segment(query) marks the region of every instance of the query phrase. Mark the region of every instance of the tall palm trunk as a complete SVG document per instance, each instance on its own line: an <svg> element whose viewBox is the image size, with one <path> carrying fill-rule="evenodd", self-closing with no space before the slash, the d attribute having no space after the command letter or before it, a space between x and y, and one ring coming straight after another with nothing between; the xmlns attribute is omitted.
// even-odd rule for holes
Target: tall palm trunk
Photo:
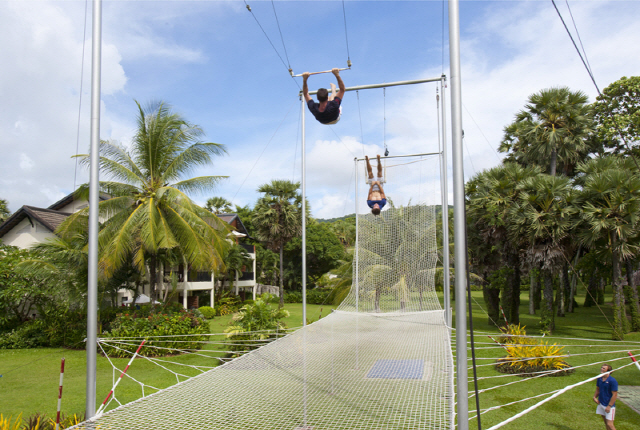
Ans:
<svg viewBox="0 0 640 430"><path fill-rule="evenodd" d="M636 331L640 331L640 308L638 292L637 287L634 282L633 275L633 269L632 264L630 258L625 261L627 279L629 294L629 298L631 317L631 330L635 332Z"/></svg>
<svg viewBox="0 0 640 430"><path fill-rule="evenodd" d="M157 298L157 290L156 286L157 280L157 257L154 253L149 260L149 271L150 291L151 305L153 305Z"/></svg>
<svg viewBox="0 0 640 430"><path fill-rule="evenodd" d="M556 291L556 304L557 316L561 317L565 316L564 310L565 302L565 291L564 287L566 275L565 271L562 268L560 272L559 284Z"/></svg>
<svg viewBox="0 0 640 430"><path fill-rule="evenodd" d="M614 340L624 340L624 325L623 321L624 315L623 311L624 299L622 289L620 282L621 275L620 266L619 253L617 249L617 235L614 230L611 234L612 258L612 280L613 298L614 324L612 336Z"/></svg>
<svg viewBox="0 0 640 430"><path fill-rule="evenodd" d="M283 254L284 244L282 243L281 242L279 252L280 250L280 271L279 292L279 308L283 308L284 306L284 296L283 275Z"/></svg>
<svg viewBox="0 0 640 430"><path fill-rule="evenodd" d="M558 150L554 149L551 154L550 163L550 176L554 176L556 175L557 161L557 151Z"/></svg>
<svg viewBox="0 0 640 430"><path fill-rule="evenodd" d="M543 302L541 306L541 329L550 333L555 329L555 317L553 309L553 282L552 273L547 269L543 270L544 283Z"/></svg>
<svg viewBox="0 0 640 430"><path fill-rule="evenodd" d="M513 273L509 280L511 285L511 297L508 306L508 320L510 324L519 324L520 289L521 280L520 265L520 260L517 252L514 252L510 259L510 263L513 269Z"/></svg>
<svg viewBox="0 0 640 430"><path fill-rule="evenodd" d="M536 285L536 275L534 271L535 270L530 270L529 277L530 277L529 298L529 315L535 315L535 304L534 300Z"/></svg>

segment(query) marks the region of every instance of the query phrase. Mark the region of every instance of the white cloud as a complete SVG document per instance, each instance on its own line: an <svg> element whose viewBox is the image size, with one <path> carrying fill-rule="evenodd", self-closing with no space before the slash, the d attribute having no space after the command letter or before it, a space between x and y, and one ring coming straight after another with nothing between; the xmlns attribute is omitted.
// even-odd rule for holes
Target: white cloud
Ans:
<svg viewBox="0 0 640 430"><path fill-rule="evenodd" d="M20 169L27 171L31 170L33 168L34 164L33 160L26 154L21 152L20 156L20 160L19 165Z"/></svg>

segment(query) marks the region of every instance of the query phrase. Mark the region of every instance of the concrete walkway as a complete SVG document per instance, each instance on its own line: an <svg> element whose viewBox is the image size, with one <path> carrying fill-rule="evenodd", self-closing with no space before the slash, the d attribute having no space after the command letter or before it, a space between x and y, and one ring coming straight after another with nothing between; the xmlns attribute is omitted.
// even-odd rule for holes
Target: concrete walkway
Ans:
<svg viewBox="0 0 640 430"><path fill-rule="evenodd" d="M619 388L619 398L623 403L631 408L640 415L640 386L622 386L622 384Z"/></svg>

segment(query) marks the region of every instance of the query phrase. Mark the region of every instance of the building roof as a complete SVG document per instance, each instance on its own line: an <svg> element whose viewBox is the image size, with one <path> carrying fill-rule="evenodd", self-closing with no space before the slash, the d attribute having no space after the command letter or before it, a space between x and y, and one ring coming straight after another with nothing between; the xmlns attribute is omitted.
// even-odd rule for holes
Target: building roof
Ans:
<svg viewBox="0 0 640 430"><path fill-rule="evenodd" d="M238 232L244 234L249 238L249 234L247 230L238 215L239 214L232 213L230 214L217 214L217 217L223 221L236 228ZM234 220L236 222L234 225Z"/></svg>
<svg viewBox="0 0 640 430"><path fill-rule="evenodd" d="M31 219L32 224L34 219L43 225L53 232L57 229L60 224L71 214L61 212L56 210L39 208L25 205L9 217L4 223L0 224L0 237L4 236L7 233L25 218Z"/></svg>
<svg viewBox="0 0 640 430"><path fill-rule="evenodd" d="M72 203L76 198L76 194L77 193L73 192L64 197L58 201L49 206L48 209L55 210L59 210L64 207ZM100 192L99 197L99 201L107 200L111 197L108 194Z"/></svg>

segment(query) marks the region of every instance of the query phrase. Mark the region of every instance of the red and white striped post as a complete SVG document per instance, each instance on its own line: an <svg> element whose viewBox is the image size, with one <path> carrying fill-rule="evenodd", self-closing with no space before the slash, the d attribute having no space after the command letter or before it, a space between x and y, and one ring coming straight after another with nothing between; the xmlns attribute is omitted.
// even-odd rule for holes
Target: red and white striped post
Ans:
<svg viewBox="0 0 640 430"><path fill-rule="evenodd" d="M113 393L119 383L123 378L123 377L143 346L146 341L146 339L141 343L125 368L118 379L115 383L111 390L96 413L96 417L101 415L105 408L106 408L107 402Z"/></svg>
<svg viewBox="0 0 640 430"><path fill-rule="evenodd" d="M499 307L502 315L504 319L506 325L508 328L509 324L508 321L501 305Z"/></svg>
<svg viewBox="0 0 640 430"><path fill-rule="evenodd" d="M495 343L501 346L506 350L508 351L508 349L505 345L500 343L490 336L486 336L490 339Z"/></svg>
<svg viewBox="0 0 640 430"><path fill-rule="evenodd" d="M636 367L640 370L640 362L639 364L635 357L630 350L629 352L628 350L628 354L633 362L634 362Z"/></svg>
<svg viewBox="0 0 640 430"><path fill-rule="evenodd" d="M57 414L56 421L55 430L58 430L60 421L61 409L61 401L63 386L64 367L65 365L65 358L62 358L61 363L60 377L59 384L59 389L57 407Z"/></svg>

